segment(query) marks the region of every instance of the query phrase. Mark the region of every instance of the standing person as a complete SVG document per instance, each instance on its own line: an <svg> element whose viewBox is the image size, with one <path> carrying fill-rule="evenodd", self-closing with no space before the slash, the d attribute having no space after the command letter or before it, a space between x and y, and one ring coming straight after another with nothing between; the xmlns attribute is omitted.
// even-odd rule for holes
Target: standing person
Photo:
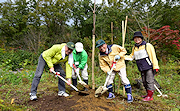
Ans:
<svg viewBox="0 0 180 111"><path fill-rule="evenodd" d="M37 92L37 88L41 78L45 65L47 64L49 68L50 72L52 72L51 70L58 72L60 72L60 74L63 78L67 78L68 83L71 84L72 69L71 65L73 64L73 57L72 52L75 46L73 42L68 42L67 44L65 43L53 45L51 48L46 50L40 55L37 68L35 74L35 75L32 82L30 95L30 99L32 100L36 100L37 98L36 94ZM65 92L65 82L59 78L58 83L58 91L59 89L58 95L61 96L67 97L70 95ZM60 66L59 62L66 62L66 75L65 73L61 66Z"/></svg>
<svg viewBox="0 0 180 111"><path fill-rule="evenodd" d="M76 72L80 72L78 71L81 70L81 74L84 82L88 85L88 76L87 67L88 69L87 60L88 56L87 53L83 48L83 44L81 42L77 42L75 45L75 49L73 51L73 55L74 63L77 69L76 70L75 68ZM77 86L77 74L75 74L74 70L72 73L72 82L74 86ZM84 90L87 91L88 89L84 87Z"/></svg>
<svg viewBox="0 0 180 111"><path fill-rule="evenodd" d="M116 68L114 69L113 70L109 80L108 79L107 86L109 94L109 97L108 95L107 99L111 99L115 98L115 95L113 93L113 87L112 85L116 72L118 73L122 81L122 84L124 84L125 90L127 94L127 102L129 103L133 101L132 93L131 88L131 86L126 74L126 67L124 59L124 55L128 52L124 48L118 45L112 44L114 45L107 45L104 40L101 40L101 39L96 42L96 47L99 48L100 52L99 55L99 59L100 67L103 71L109 75L110 73L110 69L114 60L114 58L119 61L116 64Z"/></svg>
<svg viewBox="0 0 180 111"><path fill-rule="evenodd" d="M148 95L142 96L144 98L143 101L149 101L153 100L154 86L154 70L152 69L155 69L156 73L159 69L158 62L156 56L154 48L150 43L147 43L143 40L144 38L141 32L139 31L138 31L134 33L133 39L135 42L136 43L132 50L132 52L129 56L125 56L125 60L131 60L135 59L139 70L141 73L142 80L143 82L143 86L145 87L147 94Z"/></svg>

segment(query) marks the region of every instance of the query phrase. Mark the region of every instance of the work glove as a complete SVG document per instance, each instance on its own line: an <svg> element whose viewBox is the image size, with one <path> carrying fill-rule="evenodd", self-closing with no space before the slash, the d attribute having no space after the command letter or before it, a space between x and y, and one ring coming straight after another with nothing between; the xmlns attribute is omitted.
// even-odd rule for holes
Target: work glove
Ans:
<svg viewBox="0 0 180 111"><path fill-rule="evenodd" d="M120 58L119 54L118 56L117 54L115 57L115 60L119 60Z"/></svg>
<svg viewBox="0 0 180 111"><path fill-rule="evenodd" d="M160 71L158 70L160 69L155 69L156 72Z"/></svg>
<svg viewBox="0 0 180 111"><path fill-rule="evenodd" d="M71 79L69 78L67 79L68 83L66 84L70 85L71 83Z"/></svg>
<svg viewBox="0 0 180 111"><path fill-rule="evenodd" d="M158 73L159 69L154 69L154 75L157 76L157 71Z"/></svg>

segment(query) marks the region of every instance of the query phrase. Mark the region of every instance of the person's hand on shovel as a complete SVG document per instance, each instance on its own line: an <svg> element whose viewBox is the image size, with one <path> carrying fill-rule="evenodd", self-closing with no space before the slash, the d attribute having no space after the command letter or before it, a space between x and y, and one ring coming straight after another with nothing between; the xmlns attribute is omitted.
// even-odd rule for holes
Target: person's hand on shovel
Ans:
<svg viewBox="0 0 180 111"><path fill-rule="evenodd" d="M69 78L67 78L68 83L66 84L70 85L71 83L71 79Z"/></svg>
<svg viewBox="0 0 180 111"><path fill-rule="evenodd" d="M52 73L53 70L54 72L54 67L53 67L48 70Z"/></svg>
<svg viewBox="0 0 180 111"><path fill-rule="evenodd" d="M158 73L159 69L154 69L155 76L157 76L157 71Z"/></svg>
<svg viewBox="0 0 180 111"><path fill-rule="evenodd" d="M120 56L118 55L116 55L115 58L116 61L120 59Z"/></svg>
<svg viewBox="0 0 180 111"><path fill-rule="evenodd" d="M80 68L79 70L78 66L75 70L76 70L76 73L79 73Z"/></svg>

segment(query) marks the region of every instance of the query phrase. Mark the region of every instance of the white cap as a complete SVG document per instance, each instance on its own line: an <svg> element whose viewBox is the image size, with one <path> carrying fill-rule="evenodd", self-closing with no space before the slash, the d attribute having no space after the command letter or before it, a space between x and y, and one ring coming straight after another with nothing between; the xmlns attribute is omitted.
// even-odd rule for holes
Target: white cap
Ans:
<svg viewBox="0 0 180 111"><path fill-rule="evenodd" d="M81 42L77 42L75 45L75 48L77 52L82 52L83 50L83 44Z"/></svg>

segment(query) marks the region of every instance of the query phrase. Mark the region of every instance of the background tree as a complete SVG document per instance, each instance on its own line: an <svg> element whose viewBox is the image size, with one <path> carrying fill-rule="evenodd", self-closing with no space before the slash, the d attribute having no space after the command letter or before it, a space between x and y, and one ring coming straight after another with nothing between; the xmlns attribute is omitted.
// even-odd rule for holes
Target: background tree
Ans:
<svg viewBox="0 0 180 111"><path fill-rule="evenodd" d="M1 9L0 7L1 13L0 11L2 18L0 18L1 23L0 26L1 31L1 35L4 39L5 46L19 46L23 47L23 41L21 40L24 34L25 31L26 33L26 28L28 24L27 25L29 9L27 5L26 0L23 0L15 1L15 3L12 3L11 0L8 0L10 1L3 3L5 4L1 4Z"/></svg>
<svg viewBox="0 0 180 111"><path fill-rule="evenodd" d="M13 2L10 0L6 0L8 1L0 4L0 34L1 38L0 42L4 44L3 46L20 47L26 50L36 51L41 50L51 46L56 43L59 43L71 41L75 42L80 41L86 44L85 48L91 56L91 46L92 42L93 17L92 9L94 5L91 0L27 0L14 0ZM171 1L167 0L166 1L158 0L140 0L108 0L108 3L105 3L105 0L101 3L96 5L96 39L104 39L109 44L111 44L110 40L111 36L111 22L113 22L113 27L114 43L121 45L122 43L122 36L121 31L122 19L123 21L128 14L128 22L127 27L126 42L125 46L128 51L131 50L129 45L133 45L132 41L133 32L139 30L143 32L145 37L148 42L156 42L148 39L155 34L148 29L152 29L157 30L164 26L169 25L171 30L179 30L180 24L180 19L179 21L180 13L180 5L179 1L175 0ZM72 26L67 24L68 20L72 22Z"/></svg>
<svg viewBox="0 0 180 111"><path fill-rule="evenodd" d="M44 20L42 24L46 26L47 28L47 34L49 38L48 38L46 42L50 44L48 45L51 45L55 43L64 42L69 39L66 38L66 22L70 16L70 8L71 6L69 2L65 0L47 0L45 1L39 1L39 5L41 5L40 9L39 9L42 16L41 16Z"/></svg>
<svg viewBox="0 0 180 111"><path fill-rule="evenodd" d="M149 29L149 31L151 34L150 39L154 46L155 46L156 50L157 53L159 57L162 57L166 55L173 55L179 57L180 57L179 51L180 47L180 37L179 30L172 30L171 31L170 26L164 26L159 29ZM148 35L146 34L148 33L144 32L145 35Z"/></svg>

